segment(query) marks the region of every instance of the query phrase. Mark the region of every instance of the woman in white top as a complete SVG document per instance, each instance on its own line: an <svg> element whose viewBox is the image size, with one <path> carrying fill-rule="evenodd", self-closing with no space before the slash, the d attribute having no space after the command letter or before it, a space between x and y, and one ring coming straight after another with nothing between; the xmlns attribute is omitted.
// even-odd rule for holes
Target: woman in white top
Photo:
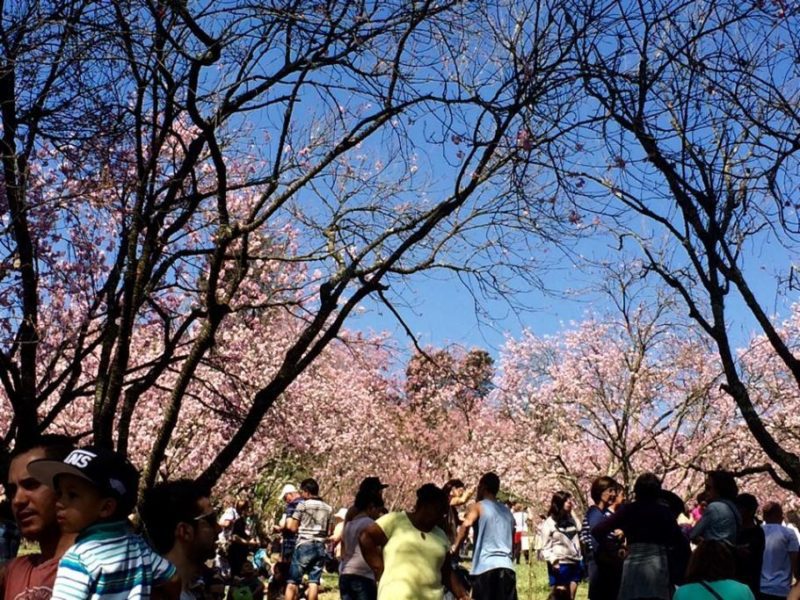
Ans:
<svg viewBox="0 0 800 600"><path fill-rule="evenodd" d="M575 599L578 583L582 579L581 556L579 537L579 528L572 514L573 507L572 495L564 491L559 491L553 495L547 519L542 526L542 555L547 563L550 587L554 590L567 590L571 599Z"/></svg>
<svg viewBox="0 0 800 600"><path fill-rule="evenodd" d="M351 519L345 522L340 545L341 551L340 574L339 583L341 600L377 600L377 585L373 571L367 564L362 555L358 540L361 533L383 513L384 505L379 496L367 490L359 492L356 496L354 504L355 513Z"/></svg>

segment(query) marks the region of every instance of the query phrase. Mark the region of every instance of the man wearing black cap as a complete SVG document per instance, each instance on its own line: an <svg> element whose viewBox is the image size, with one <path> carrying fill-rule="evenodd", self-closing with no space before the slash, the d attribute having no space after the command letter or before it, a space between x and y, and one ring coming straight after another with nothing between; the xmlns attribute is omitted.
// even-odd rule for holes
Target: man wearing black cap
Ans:
<svg viewBox="0 0 800 600"><path fill-rule="evenodd" d="M31 476L57 491L58 499L56 505L57 519L63 532L78 534L75 544L66 552L60 562L52 595L53 600L77 600L103 597L107 594L114 597L134 596L149 597L153 587L170 583L173 591L178 593L180 585L175 576L175 567L148 547L144 541L129 530L126 518L135 505L139 476L133 465L116 453L102 448L87 447L72 451L63 461L43 459L30 462L27 468Z"/></svg>
<svg viewBox="0 0 800 600"><path fill-rule="evenodd" d="M359 491L376 492L382 492L382 490L388 488L390 485L382 483L379 477L371 476L363 479L359 487Z"/></svg>

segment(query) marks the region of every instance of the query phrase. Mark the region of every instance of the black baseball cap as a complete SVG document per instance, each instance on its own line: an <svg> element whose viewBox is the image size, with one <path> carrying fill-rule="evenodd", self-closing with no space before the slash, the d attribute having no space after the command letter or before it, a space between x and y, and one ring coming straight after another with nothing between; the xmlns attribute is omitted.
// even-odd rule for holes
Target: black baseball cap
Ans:
<svg viewBox="0 0 800 600"><path fill-rule="evenodd" d="M359 487L359 491L377 491L382 490L390 486L381 482L379 477L370 476L372 477L367 477L362 480Z"/></svg>
<svg viewBox="0 0 800 600"><path fill-rule="evenodd" d="M139 480L139 474L136 468L126 459L116 452L103 448L88 446L72 451L63 461L44 459L32 461L27 466L30 475L51 488L55 488L55 483L58 476L68 474L85 479L97 487L100 491L118 499L119 503L118 512L126 514L132 510L136 503Z"/></svg>

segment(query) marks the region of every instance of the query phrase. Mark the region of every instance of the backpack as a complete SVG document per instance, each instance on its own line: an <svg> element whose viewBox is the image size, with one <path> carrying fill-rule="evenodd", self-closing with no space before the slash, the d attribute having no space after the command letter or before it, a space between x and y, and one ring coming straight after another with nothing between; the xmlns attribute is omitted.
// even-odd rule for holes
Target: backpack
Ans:
<svg viewBox="0 0 800 600"><path fill-rule="evenodd" d="M235 585L231 587L230 594L230 598L233 600L253 600L253 595L252 591L249 586L241 584L243 585Z"/></svg>

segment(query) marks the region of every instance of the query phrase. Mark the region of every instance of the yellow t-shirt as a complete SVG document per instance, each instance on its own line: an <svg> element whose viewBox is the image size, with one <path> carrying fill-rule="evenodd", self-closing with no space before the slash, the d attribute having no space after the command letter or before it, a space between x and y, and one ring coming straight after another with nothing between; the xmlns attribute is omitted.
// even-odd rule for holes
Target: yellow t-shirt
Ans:
<svg viewBox="0 0 800 600"><path fill-rule="evenodd" d="M413 525L405 512L393 512L379 518L376 522L389 540L383 549L384 571L379 583L378 600L443 600L443 590L441 571L449 546L448 537L438 526L430 532L422 532Z"/></svg>

